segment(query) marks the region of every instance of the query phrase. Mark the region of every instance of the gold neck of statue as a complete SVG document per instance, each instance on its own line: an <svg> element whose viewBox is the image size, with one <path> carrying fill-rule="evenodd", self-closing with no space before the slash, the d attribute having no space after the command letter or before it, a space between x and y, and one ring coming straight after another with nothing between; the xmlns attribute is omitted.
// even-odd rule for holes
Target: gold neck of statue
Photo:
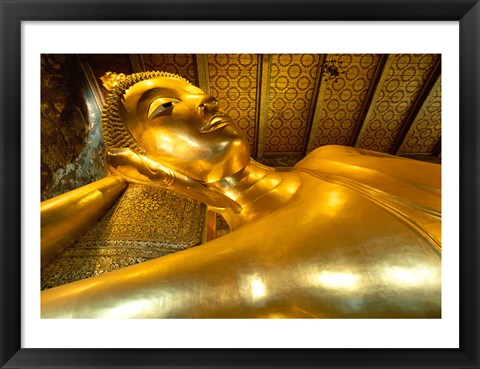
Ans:
<svg viewBox="0 0 480 369"><path fill-rule="evenodd" d="M279 173L275 169L261 164L252 159L247 166L240 171L211 184L203 184L195 181L190 178L129 149L119 149L107 151L107 165L109 172L113 175L121 177L129 182L152 186L158 186L184 195L206 204L223 215L232 230L261 217L282 206L292 198L300 186L299 174L286 172Z"/></svg>
<svg viewBox="0 0 480 369"><path fill-rule="evenodd" d="M240 172L209 185L209 187L220 191L226 196L237 203L242 209L240 213L235 213L229 208L217 210L226 220L232 230L252 221L261 218L266 215L283 206L295 195L300 186L300 179L297 173L291 172L284 172L280 173L273 168L261 164L252 159L249 164Z"/></svg>

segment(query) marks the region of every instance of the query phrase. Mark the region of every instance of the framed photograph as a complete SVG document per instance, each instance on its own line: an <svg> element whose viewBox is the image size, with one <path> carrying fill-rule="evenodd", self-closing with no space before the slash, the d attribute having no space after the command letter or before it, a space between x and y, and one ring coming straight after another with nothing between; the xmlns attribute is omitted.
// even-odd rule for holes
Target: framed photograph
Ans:
<svg viewBox="0 0 480 369"><path fill-rule="evenodd" d="M333 367L419 367L479 368L479 327L478 178L480 35L480 7L478 0L386 1L222 1L137 1L47 2L42 0L31 3L0 0L2 12L1 71L1 145L0 184L2 286L0 363L2 368L35 367L159 367L259 367ZM115 65L121 73L124 58L131 73L147 71L160 54L191 55L191 64L179 57L176 61L203 91L212 92L222 83L219 73L236 74L223 64L236 63L216 55L240 55L236 67L249 65L260 98L244 97L255 112L255 132L267 132L268 104L282 104L282 99L261 100L268 95L268 83L283 84L271 71L285 63L285 71L297 66L305 76L303 83L313 86L310 107L300 114L307 95L283 109L307 121L309 139L302 141L290 132L285 142L299 141L297 153L279 144L252 133L249 151L254 159L276 167L325 144L312 140L312 132L320 129L320 103L330 92L322 80L342 78L342 63L349 65L346 73L355 74L349 56L358 54L358 64L372 65L371 84L395 91L395 82L385 83L390 66L402 64L402 55L416 55L424 85L406 120L411 128L427 102L440 106L437 140L430 143L429 153L442 162L441 232L446 246L441 255L441 308L434 314L363 315L322 316L282 313L222 318L222 314L201 319L178 315L181 319L153 319L145 314L134 318L139 304L125 304L129 308L105 315L84 314L82 297L75 299L79 314L58 309L55 304L72 291L58 288L41 310L41 289L48 288L40 276L40 202L56 191L53 187L46 189L40 177L49 175L38 155L50 141L41 133L40 116L55 120L54 112L60 105L45 106L42 93L55 93L56 85L97 102L96 107L83 105L68 116L69 124L81 127L91 118L97 121L106 95L98 81L104 64ZM340 287L347 291L357 282L355 275L346 273L316 273L316 283L335 287L334 300ZM65 57L87 76L79 85L71 85L60 78ZM265 294L265 281L260 270L246 276L252 301ZM404 270L388 268L387 273L408 286L411 278L437 278L432 273L406 274ZM180 102L161 99L155 100L147 111L163 116L164 110ZM399 155L408 140L408 129L403 129L388 152ZM84 159L98 172L105 170L100 156ZM358 127L349 142L367 140L367 134ZM64 145L74 147L81 138L66 134ZM373 120L369 107L359 111L362 121ZM124 76L103 81L107 89L113 88ZM379 94L365 90L365 101L376 102ZM203 177L192 169L192 177L206 184L211 178ZM243 108L228 106L228 113L234 116ZM309 72L305 56L319 69ZM122 169L111 158L109 170ZM269 151L288 155L268 155L267 144L275 148ZM75 177L76 187L83 185L81 177ZM207 172L210 177L217 169L213 165ZM419 289L415 298L426 300ZM398 78L410 82L406 72ZM215 203L226 199L206 197ZM345 95L345 108L352 97ZM51 151L51 161L59 153ZM216 103L227 106L220 97ZM418 83L409 84L413 92ZM60 188L71 185L63 181ZM332 116L341 109L332 109Z"/></svg>

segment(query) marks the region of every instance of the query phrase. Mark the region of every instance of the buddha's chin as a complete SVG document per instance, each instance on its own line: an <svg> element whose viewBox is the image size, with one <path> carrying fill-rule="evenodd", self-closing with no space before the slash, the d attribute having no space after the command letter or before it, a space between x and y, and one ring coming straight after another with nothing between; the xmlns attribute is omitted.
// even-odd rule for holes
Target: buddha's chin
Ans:
<svg viewBox="0 0 480 369"><path fill-rule="evenodd" d="M249 164L250 160L250 152L248 144L243 140L239 140L232 143L228 150L225 150L223 158L214 164L212 164L210 169L200 180L205 183L212 183L217 182L224 178L239 172Z"/></svg>
<svg viewBox="0 0 480 369"><path fill-rule="evenodd" d="M198 153L197 157L192 157L187 160L183 158L174 158L170 157L166 159L160 156L151 156L152 159L157 161L179 173L184 175L195 181L207 184L217 182L224 178L239 172L247 166L250 162L250 153L249 144L241 137L235 137L234 139L230 139L226 145L224 144L216 150L208 150Z"/></svg>

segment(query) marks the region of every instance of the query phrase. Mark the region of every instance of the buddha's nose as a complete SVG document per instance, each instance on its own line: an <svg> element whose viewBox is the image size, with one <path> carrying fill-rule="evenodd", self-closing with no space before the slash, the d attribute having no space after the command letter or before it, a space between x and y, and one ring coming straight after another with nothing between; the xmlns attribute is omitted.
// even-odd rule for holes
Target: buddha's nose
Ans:
<svg viewBox="0 0 480 369"><path fill-rule="evenodd" d="M202 115L208 118L212 117L218 110L218 101L214 98L210 96L209 96L200 103L198 104L197 109L201 115Z"/></svg>

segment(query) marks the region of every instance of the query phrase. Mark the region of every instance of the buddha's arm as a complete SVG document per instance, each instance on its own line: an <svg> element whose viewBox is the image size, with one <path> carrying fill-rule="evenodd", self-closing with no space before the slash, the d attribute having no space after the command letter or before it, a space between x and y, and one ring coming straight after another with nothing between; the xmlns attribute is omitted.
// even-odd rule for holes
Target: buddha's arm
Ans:
<svg viewBox="0 0 480 369"><path fill-rule="evenodd" d="M66 247L73 243L77 237L87 230L111 207L118 197L127 186L126 181L117 177L110 176L56 197L45 201L41 203L41 261L42 267L51 261Z"/></svg>
<svg viewBox="0 0 480 369"><path fill-rule="evenodd" d="M236 280L237 271L244 261L242 257L236 261L235 254L222 249L225 245L214 242L212 246L208 244L115 271L96 277L83 280L43 291L41 296L42 308L42 318L177 318L185 317L192 318L214 316L223 316L232 310L240 308L242 302L234 297L237 293Z"/></svg>

